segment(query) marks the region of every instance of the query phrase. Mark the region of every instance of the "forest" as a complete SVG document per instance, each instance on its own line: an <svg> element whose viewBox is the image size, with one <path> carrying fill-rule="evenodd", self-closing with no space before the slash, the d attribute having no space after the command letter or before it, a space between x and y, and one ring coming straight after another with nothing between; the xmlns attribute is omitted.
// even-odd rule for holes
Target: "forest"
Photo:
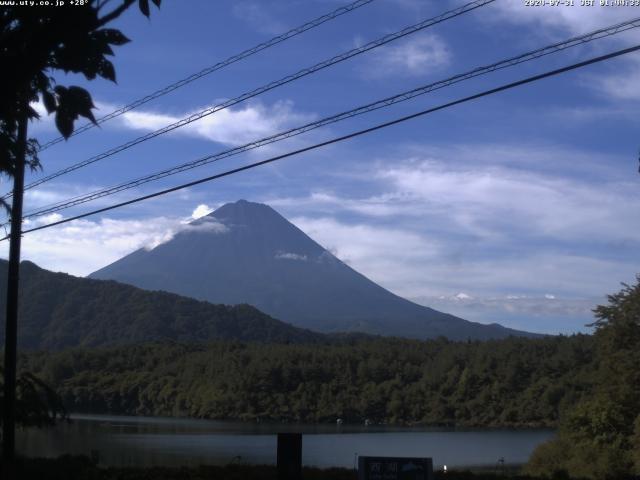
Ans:
<svg viewBox="0 0 640 480"><path fill-rule="evenodd" d="M162 343L94 349L72 349L54 353L28 353L21 358L21 365L55 387L69 411L141 415L186 416L198 418L291 422L335 422L337 418L352 422L496 427L555 427L562 412L572 407L591 392L594 344L592 336L578 336L535 339L514 338L487 342L418 341L395 339L357 339L322 345L266 344L231 342L218 342L205 345Z"/></svg>
<svg viewBox="0 0 640 480"><path fill-rule="evenodd" d="M594 335L552 336L534 339L518 338L480 342L452 342L442 338L426 341L368 337L344 337L313 344L263 343L233 341L205 343L156 342L137 345L22 353L21 368L54 388L69 411L141 415L187 416L197 418L292 422L358 422L437 425L461 427L555 427L558 435L537 448L522 472L533 477L608 479L631 478L640 473L640 282L608 297L608 304L595 307Z"/></svg>
<svg viewBox="0 0 640 480"><path fill-rule="evenodd" d="M594 360L590 376L593 380L591 393L561 415L557 437L539 446L530 459L527 469L529 473L546 476L568 475L574 478L608 479L633 478L640 476L640 275L634 287L624 284L620 291L608 296L608 303L595 308Z"/></svg>
<svg viewBox="0 0 640 480"><path fill-rule="evenodd" d="M608 297L608 303L595 308L594 334L535 338L512 337L505 340L453 342L442 338L424 341L354 335L313 337L294 344L284 337L277 343L232 340L191 343L169 341L53 351L23 351L20 362L26 388L38 381L45 396L51 386L68 411L139 415L182 416L212 419L231 419L256 422L334 422L340 417L344 422L465 427L556 427L557 436L537 448L523 472L527 475L560 478L631 478L640 473L640 282Z"/></svg>

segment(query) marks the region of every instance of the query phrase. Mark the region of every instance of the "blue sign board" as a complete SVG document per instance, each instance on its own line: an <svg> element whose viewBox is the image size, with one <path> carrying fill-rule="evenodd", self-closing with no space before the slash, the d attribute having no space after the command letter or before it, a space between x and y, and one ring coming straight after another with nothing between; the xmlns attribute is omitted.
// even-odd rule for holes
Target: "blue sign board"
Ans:
<svg viewBox="0 0 640 480"><path fill-rule="evenodd" d="M358 480L433 480L433 463L431 458L386 457L376 457L362 456L358 458Z"/></svg>

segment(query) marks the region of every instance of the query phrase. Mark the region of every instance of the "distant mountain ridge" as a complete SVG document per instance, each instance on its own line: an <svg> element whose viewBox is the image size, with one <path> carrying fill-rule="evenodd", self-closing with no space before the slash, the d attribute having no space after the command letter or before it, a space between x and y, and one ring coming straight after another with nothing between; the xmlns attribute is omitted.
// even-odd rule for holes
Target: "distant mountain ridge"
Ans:
<svg viewBox="0 0 640 480"><path fill-rule="evenodd" d="M150 250L140 249L91 274L90 278L115 280L149 290L163 290L215 303L232 304L247 303L274 317L296 326L323 332L351 331L425 339L443 336L453 340L504 338L510 336L537 336L526 332L509 329L496 324L486 325L472 322L413 303L394 294L376 284L341 261L270 207L266 205L241 200L234 203L225 204L214 212L197 220L170 240Z"/></svg>
<svg viewBox="0 0 640 480"><path fill-rule="evenodd" d="M57 350L70 347L116 346L153 341L176 341L190 343L220 340L272 343L308 343L329 342L328 336L291 326L272 318L249 305L216 305L166 292L151 292L117 282L87 279L45 270L26 260L21 266L18 342L22 349ZM0 259L0 291L6 291L7 262ZM0 319L4 325L6 298L0 294ZM4 329L0 327L0 340L4 340Z"/></svg>

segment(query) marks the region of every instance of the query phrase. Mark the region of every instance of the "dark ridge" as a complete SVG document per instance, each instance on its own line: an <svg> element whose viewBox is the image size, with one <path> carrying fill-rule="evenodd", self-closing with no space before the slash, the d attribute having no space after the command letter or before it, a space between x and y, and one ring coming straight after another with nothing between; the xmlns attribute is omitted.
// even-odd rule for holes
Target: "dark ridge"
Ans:
<svg viewBox="0 0 640 480"><path fill-rule="evenodd" d="M292 326L272 318L249 305L217 305L161 291L148 291L113 281L93 280L45 270L30 262L24 261L21 268L19 334L18 340L21 348L55 350L71 347L111 346L153 341L202 342L214 340L228 340L267 343L316 343L330 341L322 335ZM6 290L7 262L0 259L0 291ZM6 298L0 295L1 318L4 325ZM0 339L4 340L4 329L1 329Z"/></svg>

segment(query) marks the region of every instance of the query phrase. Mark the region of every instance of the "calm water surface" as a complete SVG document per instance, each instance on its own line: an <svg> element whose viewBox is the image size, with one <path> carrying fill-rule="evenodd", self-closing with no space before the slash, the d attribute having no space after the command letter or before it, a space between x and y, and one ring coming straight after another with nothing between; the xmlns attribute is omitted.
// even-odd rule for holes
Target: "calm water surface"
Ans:
<svg viewBox="0 0 640 480"><path fill-rule="evenodd" d="M71 423L62 423L53 428L42 430L30 429L17 432L17 449L24 455L54 457L66 453L90 455L93 450L99 452L100 463L104 465L123 466L226 464L232 462L259 464L274 464L276 455L276 432L303 432L303 464L324 467L353 467L357 455L417 456L433 457L435 466L493 466L502 456L507 464L525 463L536 446L553 436L552 430L463 430L412 428L380 426L262 424L167 418L94 415L73 415Z"/></svg>

